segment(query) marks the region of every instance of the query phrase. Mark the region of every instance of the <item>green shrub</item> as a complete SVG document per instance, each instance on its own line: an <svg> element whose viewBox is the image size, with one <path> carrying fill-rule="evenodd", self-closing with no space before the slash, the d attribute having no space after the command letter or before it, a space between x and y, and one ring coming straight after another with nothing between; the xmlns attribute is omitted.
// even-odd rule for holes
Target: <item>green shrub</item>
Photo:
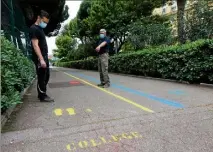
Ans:
<svg viewBox="0 0 213 152"><path fill-rule="evenodd" d="M1 38L1 108L2 112L3 112L10 107L21 102L20 94L29 84L32 80L35 75L35 72L33 64L30 60L23 55L22 51L17 49L13 44L4 38Z"/></svg>
<svg viewBox="0 0 213 152"><path fill-rule="evenodd" d="M139 23L132 24L134 25L130 28L130 33L131 33L128 39L134 47L134 48L139 49L140 49L144 48L148 46L153 46L165 44L170 44L173 40L171 34L171 30L168 26L168 25L160 23L156 24L152 24L144 25L143 24L139 22Z"/></svg>
<svg viewBox="0 0 213 152"><path fill-rule="evenodd" d="M170 46L164 47L162 46L158 48L152 48L151 50L145 49L140 51L129 53L116 55L111 57L109 62L109 71L119 73L132 74L146 76L157 77L169 79L173 79L183 81L187 81L191 83L201 83L199 82L208 83L213 83L213 40L199 40L194 42L181 45ZM97 70L97 59L87 59L89 60L84 60L68 62L64 63L58 63L58 66L73 68L91 70Z"/></svg>

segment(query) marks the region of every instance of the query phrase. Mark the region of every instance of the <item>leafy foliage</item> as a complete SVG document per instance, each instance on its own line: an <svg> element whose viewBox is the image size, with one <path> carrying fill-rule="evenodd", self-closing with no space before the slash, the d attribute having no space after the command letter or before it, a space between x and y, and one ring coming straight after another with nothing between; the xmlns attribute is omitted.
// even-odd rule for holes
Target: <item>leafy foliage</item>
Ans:
<svg viewBox="0 0 213 152"><path fill-rule="evenodd" d="M81 4L80 8L77 15L77 29L76 29L78 33L79 34L75 37L78 37L84 45L86 42L86 40L89 36L90 38L89 34L88 29L89 31L89 26L87 21L88 15L89 17L91 6L91 2L93 1L89 0L84 0Z"/></svg>
<svg viewBox="0 0 213 152"><path fill-rule="evenodd" d="M75 50L75 53L73 55L74 60L78 60L88 58L86 57L93 55L91 56L95 56L96 54L95 50L94 52L94 46L93 48L92 44L88 43L89 44L81 44L79 45L77 50Z"/></svg>
<svg viewBox="0 0 213 152"><path fill-rule="evenodd" d="M200 0L202 1L197 1L197 2L193 8L186 13L186 34L188 39L192 41L199 39L211 38L213 35L213 12L208 5L208 1Z"/></svg>
<svg viewBox="0 0 213 152"><path fill-rule="evenodd" d="M58 6L57 4L50 5L46 10L50 13L51 17L50 22L47 27L47 28L44 29L44 31L47 35L48 36L57 36L60 30L62 23L63 22L69 18L69 12L68 14L69 8L66 4L65 6L66 0L59 0L58 2Z"/></svg>
<svg viewBox="0 0 213 152"><path fill-rule="evenodd" d="M192 5L190 7L192 8L190 8L194 13L195 14L190 17L188 15L188 21L185 21L186 8L185 8L187 1L187 0L180 0L176 0L177 4L177 23L178 37L178 41L182 44L186 42L187 38L193 39L193 41L196 40L207 37L203 35L206 35L208 30L206 29L208 28L212 29L212 9L209 8L207 4L210 4L212 7L212 1L210 0L202 0L196 1L192 0L188 0ZM202 20L202 17L203 19L205 15L207 18L207 20ZM171 3L171 0L165 0L170 3ZM208 22L208 17L210 17L210 19ZM194 4L193 3L196 5L192 6ZM204 28L203 30L201 29ZM197 34L196 32L197 29Z"/></svg>
<svg viewBox="0 0 213 152"><path fill-rule="evenodd" d="M90 56L95 55L94 49L96 46L99 30L103 28L107 29L108 35L110 38L114 40L114 43L111 43L111 53L112 55L114 44L117 51L118 52L126 41L128 36L129 29L133 22L137 21L146 16L150 16L152 14L152 10L157 6L161 6L158 0L151 1L147 1L135 0L123 2L124 1L110 0L86 0L81 3L80 8L76 17L67 25L66 25L64 29L59 37L65 37L69 36L71 39L75 39L80 40L81 44L78 48L81 50L73 50L72 55L77 55L77 57L69 56L67 51L71 52L70 49L66 51L59 49L56 52L57 56L59 54L60 58L64 57L68 60L73 60L73 58L84 58ZM146 21L152 23L152 18ZM67 52L60 54L59 51L63 52ZM83 51L84 46L86 48ZM87 46L91 45L91 47ZM91 52L91 48L93 49Z"/></svg>
<svg viewBox="0 0 213 152"><path fill-rule="evenodd" d="M70 58L68 57L72 56L73 51L76 47L77 42L76 40L71 38L70 36L66 35L65 36L61 36L57 37L56 42L56 44L58 48L57 50L54 50L57 57L60 58L65 57Z"/></svg>
<svg viewBox="0 0 213 152"><path fill-rule="evenodd" d="M27 58L24 56L21 50L16 49L14 45L10 42L4 38L2 36L1 41L1 109L3 113L7 108L8 108L16 104L21 103L20 93L24 90L23 89L27 87L34 77L35 76L35 72L33 63Z"/></svg>
<svg viewBox="0 0 213 152"><path fill-rule="evenodd" d="M72 20L67 24L65 26L61 34L64 36L70 36L70 37L74 38L78 37L78 31L77 27L78 29L77 24L77 18L75 18Z"/></svg>
<svg viewBox="0 0 213 152"><path fill-rule="evenodd" d="M158 2L156 1L141 1L139 0L125 1L125 4L123 1L111 0L107 0L109 1L102 0L98 1L94 0L93 2L92 0L91 6L90 13L87 19L87 20L89 27L89 32L92 37L93 37L99 33L99 29L104 28L108 31L111 38L113 38L117 45L116 47L119 51L122 46L126 41L128 34L129 29L129 25L145 16L149 16L152 14L152 10L156 7L155 2Z"/></svg>
<svg viewBox="0 0 213 152"><path fill-rule="evenodd" d="M213 44L213 40L199 40L194 42L182 45L170 46L163 46L151 49L152 50L146 49L136 52L117 55L110 58L109 71L113 72L130 74L141 75L145 76L158 77L183 81L187 81L191 83L197 83L201 82L208 83L213 83L213 50L212 52ZM58 63L58 66L90 70L97 70L97 59L88 59L84 60L74 61L68 62Z"/></svg>
<svg viewBox="0 0 213 152"><path fill-rule="evenodd" d="M139 49L154 47L161 45L173 44L178 41L182 44L186 42L186 38L193 41L203 38L212 38L212 11L203 5L199 5L185 23L184 17L186 0L177 0L178 9L177 14L178 37L173 36L171 31L171 26L168 22L169 18L160 16L153 16L152 11L153 9L162 5L162 0L144 1L138 0L124 1L126 2L115 0L84 0L82 3L75 19L71 20L69 24L65 28L62 33L64 37L68 36L72 39L75 39L81 42L80 46L73 50L64 50L63 56L64 60L84 59L84 58L95 55L95 50L99 29L104 28L106 29L111 40L111 47L110 55L113 55L121 50L125 52L128 51L135 51ZM172 4L170 0L166 0L163 2L168 2ZM202 0L202 4L209 0ZM72 52L71 55L67 52Z"/></svg>
<svg viewBox="0 0 213 152"><path fill-rule="evenodd" d="M150 17L146 17L141 20L130 25L129 32L128 41L133 45L135 50L141 49L148 46L154 46L164 44L170 44L168 43L172 42L172 38L170 26L166 21L167 21L167 18L165 18L158 16L154 16Z"/></svg>

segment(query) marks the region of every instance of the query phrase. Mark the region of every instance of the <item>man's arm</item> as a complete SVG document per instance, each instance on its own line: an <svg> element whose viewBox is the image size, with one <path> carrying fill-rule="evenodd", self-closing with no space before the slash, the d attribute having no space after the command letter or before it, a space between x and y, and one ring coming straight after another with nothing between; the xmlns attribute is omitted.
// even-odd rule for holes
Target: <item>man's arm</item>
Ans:
<svg viewBox="0 0 213 152"><path fill-rule="evenodd" d="M43 60L44 60L42 55L41 52L41 51L38 44L38 39L34 38L30 41L32 41L33 49L34 47L35 52L40 60L40 61Z"/></svg>
<svg viewBox="0 0 213 152"><path fill-rule="evenodd" d="M109 39L105 39L105 41L100 44L96 49L97 52L99 52L101 47L105 47L104 46L108 44L106 43L110 43Z"/></svg>
<svg viewBox="0 0 213 152"><path fill-rule="evenodd" d="M100 48L105 46L107 43L106 41L102 42L98 47L100 47Z"/></svg>

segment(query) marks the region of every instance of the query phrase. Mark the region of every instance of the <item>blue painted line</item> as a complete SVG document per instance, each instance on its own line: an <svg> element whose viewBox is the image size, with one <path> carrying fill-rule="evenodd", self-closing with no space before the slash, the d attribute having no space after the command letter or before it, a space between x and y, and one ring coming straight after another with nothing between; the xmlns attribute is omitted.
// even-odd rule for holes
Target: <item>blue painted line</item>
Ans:
<svg viewBox="0 0 213 152"><path fill-rule="evenodd" d="M139 91L129 88L118 85L114 85L114 87L128 92L141 96L157 101L162 102L160 103L166 104L170 106L172 106L178 108L182 108L185 107L181 104L174 101L169 100L158 97L156 97L156 96L141 92L142 91Z"/></svg>
<svg viewBox="0 0 213 152"><path fill-rule="evenodd" d="M111 84L111 87L119 89L130 93L145 97L153 100L156 101L160 102L164 104L178 108L184 108L184 106L182 104L175 101L169 100L154 96L155 95L152 95L139 91L129 88L126 87L121 85ZM80 76L82 78L86 79L95 83L99 83L99 79L98 81L96 78L89 76L79 73L74 72L70 72L70 74L71 74L75 75L73 74Z"/></svg>

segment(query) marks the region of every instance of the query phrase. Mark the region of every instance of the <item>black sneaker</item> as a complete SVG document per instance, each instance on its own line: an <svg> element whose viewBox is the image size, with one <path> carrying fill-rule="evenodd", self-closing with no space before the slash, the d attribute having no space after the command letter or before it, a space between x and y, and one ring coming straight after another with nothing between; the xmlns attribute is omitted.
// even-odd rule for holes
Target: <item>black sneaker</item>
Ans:
<svg viewBox="0 0 213 152"><path fill-rule="evenodd" d="M40 96L38 94L37 98L40 99ZM47 95L43 95L46 97L47 97Z"/></svg>
<svg viewBox="0 0 213 152"><path fill-rule="evenodd" d="M100 84L96 85L100 87L104 86L104 84L102 83Z"/></svg>
<svg viewBox="0 0 213 152"><path fill-rule="evenodd" d="M40 101L43 102L54 102L54 99L48 96L47 96L42 100L41 98Z"/></svg>

